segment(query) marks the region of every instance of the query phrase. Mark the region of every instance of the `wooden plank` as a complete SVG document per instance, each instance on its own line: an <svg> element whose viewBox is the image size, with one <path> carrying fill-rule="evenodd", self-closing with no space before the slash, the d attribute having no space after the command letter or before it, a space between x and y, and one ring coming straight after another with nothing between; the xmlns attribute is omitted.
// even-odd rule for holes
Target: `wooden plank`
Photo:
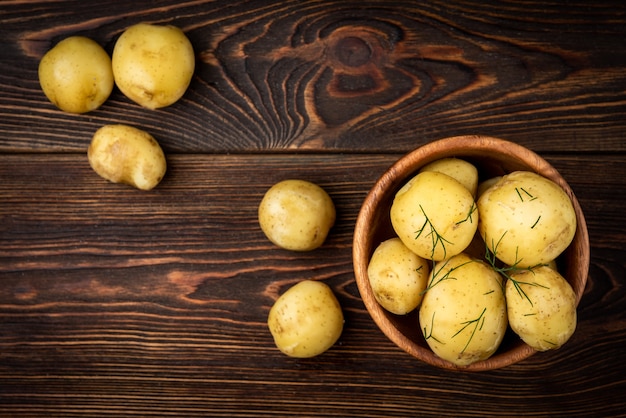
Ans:
<svg viewBox="0 0 626 418"><path fill-rule="evenodd" d="M91 171L84 154L0 155L0 403L6 416L273 416L303 415L361 417L495 415L508 411L517 416L557 415L574 417L618 415L626 406L621 395L626 386L622 368L626 360L622 346L626 343L623 244L625 232L621 219L626 190L622 155L556 155L549 157L578 194L592 232L592 261L588 287L579 310L579 326L572 340L557 352L538 354L521 363L502 370L472 374L443 371L418 362L397 348L377 329L362 305L352 274L351 245L353 225L363 198L380 173L399 156L394 154L169 155L169 173L158 188L148 193L105 182ZM295 360L282 355L274 347L264 321L273 300L291 284L306 278L326 281L334 289L344 309L347 324L337 346L313 360ZM326 187L338 207L338 220L325 245L312 253L293 253L271 246L256 224L256 207L267 186L288 177L306 178Z"/></svg>
<svg viewBox="0 0 626 418"><path fill-rule="evenodd" d="M99 5L12 1L0 4L0 51L0 151L82 151L97 128L107 123L128 123L150 131L170 152L224 152L286 149L381 150L403 152L434 139L461 134L485 134L512 140L539 151L626 151L626 127L623 116L626 111L623 40L626 36L626 10L622 1L568 2L567 7L537 3L465 3L360 1L356 2L321 1L239 2L152 3L99 1ZM93 37L111 53L117 37L126 27L141 21L174 24L184 29L193 43L198 58L196 74L185 97L172 107L150 112L129 102L117 89L101 109L86 115L68 115L57 110L45 98L38 85L37 65L44 53L61 39L74 34Z"/></svg>

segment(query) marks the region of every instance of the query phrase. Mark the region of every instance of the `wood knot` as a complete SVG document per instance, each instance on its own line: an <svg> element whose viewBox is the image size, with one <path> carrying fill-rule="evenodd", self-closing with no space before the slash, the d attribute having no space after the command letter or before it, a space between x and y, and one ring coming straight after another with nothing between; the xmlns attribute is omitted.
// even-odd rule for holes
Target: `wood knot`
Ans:
<svg viewBox="0 0 626 418"><path fill-rule="evenodd" d="M372 57L372 50L368 42L363 39L353 36L349 36L344 38L339 39L334 46L334 54L341 63L349 67L359 67L369 62Z"/></svg>

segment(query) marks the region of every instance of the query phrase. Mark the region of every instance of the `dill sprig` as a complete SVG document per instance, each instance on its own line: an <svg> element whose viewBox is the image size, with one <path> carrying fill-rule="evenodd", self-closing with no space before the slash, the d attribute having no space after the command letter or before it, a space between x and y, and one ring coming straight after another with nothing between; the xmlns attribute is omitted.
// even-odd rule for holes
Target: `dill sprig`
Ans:
<svg viewBox="0 0 626 418"><path fill-rule="evenodd" d="M463 349L460 352L460 354L463 354L469 345L475 334L477 330L480 330L484 324L485 320L485 313L487 309L486 306L479 316L475 319L466 321L462 323L463 327L456 332L452 337L453 338L455 337L471 325L474 325L473 329L467 342Z"/></svg>
<svg viewBox="0 0 626 418"><path fill-rule="evenodd" d="M445 260L447 252L445 244L453 245L453 243L445 239L442 235L438 233L435 227L432 223L430 219L424 210L420 203L419 207L425 218L424 224L415 232L416 234L415 239L417 239L425 232L427 225L430 230L426 235L431 237L432 243L431 259L433 259L434 255L437 245L440 245L443 251L443 257Z"/></svg>
<svg viewBox="0 0 626 418"><path fill-rule="evenodd" d="M451 259L446 259L439 268L436 268L436 264L433 260L432 276L426 288L422 293L424 293L431 289L438 284L446 280L457 280L455 276L451 276L452 272L472 262L472 260L467 261L451 268L444 274L440 276L440 274L446 267Z"/></svg>
<svg viewBox="0 0 626 418"><path fill-rule="evenodd" d="M485 258L489 263L492 269L512 282L519 296L527 300L531 306L535 306L532 301L522 287L524 285L548 288L540 284L516 280L511 277L511 273L523 271L528 271L534 274L534 269L546 264L540 263L536 265L528 267L519 267L519 263L523 260L518 257L518 249L516 248L515 261L512 265L499 267L497 264L497 254L498 248L507 232L506 230L496 243L491 242L491 248L485 242L486 247ZM505 283L503 280L502 285L504 290Z"/></svg>
<svg viewBox="0 0 626 418"><path fill-rule="evenodd" d="M468 213L464 219L455 223L455 225L459 225L469 220L470 223L473 223L473 219L472 216L477 209L477 205L473 202L471 207L470 208Z"/></svg>
<svg viewBox="0 0 626 418"><path fill-rule="evenodd" d="M423 328L423 335L426 341L432 338L432 339L436 341L441 344L446 344L444 343L433 336L434 325L435 315L436 311L433 311L433 314L431 320L431 326L430 333L427 332L427 328L425 325Z"/></svg>

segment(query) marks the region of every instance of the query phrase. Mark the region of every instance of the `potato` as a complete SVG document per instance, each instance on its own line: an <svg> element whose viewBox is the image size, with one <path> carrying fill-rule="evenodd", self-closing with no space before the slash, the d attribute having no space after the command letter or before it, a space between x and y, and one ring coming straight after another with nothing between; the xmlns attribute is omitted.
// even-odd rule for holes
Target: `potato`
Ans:
<svg viewBox="0 0 626 418"><path fill-rule="evenodd" d="M149 190L153 188L161 181L166 171L166 161L163 151L155 139L145 131L127 125L105 125L96 131L88 149L88 156L89 162L94 171L102 177L114 183L124 183L142 190Z"/></svg>
<svg viewBox="0 0 626 418"><path fill-rule="evenodd" d="M422 258L439 261L460 253L467 247L472 240L477 228L478 215L472 194L463 185L453 178L445 174L432 171L426 171L418 174L410 180L396 193L390 212L392 226L398 236L406 246Z"/></svg>
<svg viewBox="0 0 626 418"><path fill-rule="evenodd" d="M304 280L293 286L278 298L270 310L268 317L268 326L278 350L291 357L305 358L317 356L328 350L339 338L343 329L344 319L341 307L330 287L321 282L309 280Z"/></svg>
<svg viewBox="0 0 626 418"><path fill-rule="evenodd" d="M441 158L426 165L420 169L420 172L427 171L434 171L446 174L454 178L466 187L471 192L472 196L476 196L478 181L478 170L474 165L464 160L456 158Z"/></svg>
<svg viewBox="0 0 626 418"><path fill-rule="evenodd" d="M486 190L499 181L502 177L503 176L495 176L497 177L492 177L483 181L478 184L476 195L478 199Z"/></svg>
<svg viewBox="0 0 626 418"><path fill-rule="evenodd" d="M555 259L568 247L574 236L576 228L576 215L571 201L565 192L556 183L533 172L517 171L504 176L481 195L477 202L479 215L478 229L488 247L502 262L515 267L529 267L545 263Z"/></svg>
<svg viewBox="0 0 626 418"><path fill-rule="evenodd" d="M426 342L436 355L459 366L466 366L478 361L487 359L497 350L505 334L508 325L506 305L501 276L485 263L462 253L436 264L431 271L428 285L419 310L419 321Z"/></svg>
<svg viewBox="0 0 626 418"><path fill-rule="evenodd" d="M288 179L277 183L267 190L258 208L258 216L260 227L270 241L281 248L296 251L309 251L317 248L322 245L335 221L336 215L335 207L332 200L325 190L313 183L304 180Z"/></svg>
<svg viewBox="0 0 626 418"><path fill-rule="evenodd" d="M144 23L140 23L130 27L123 32L116 42L112 56L112 65L115 82L124 95L145 108L152 109L161 108L173 104L183 96L191 81L195 67L195 54L191 43L181 29L173 26L161 26Z"/></svg>
<svg viewBox="0 0 626 418"><path fill-rule="evenodd" d="M45 54L39 63L38 74L40 85L47 98L60 109L67 112L81 114L97 109L105 102L111 93L114 85L114 81L110 58L106 51L97 43L91 39L81 36L72 36L61 41Z"/></svg>
<svg viewBox="0 0 626 418"><path fill-rule="evenodd" d="M418 307L422 299L422 293L426 287L429 273L429 263L408 249L399 238L392 238L381 243L373 253L368 266L368 275L370 284L375 297L379 304L388 311L398 315L405 315Z"/></svg>
<svg viewBox="0 0 626 418"><path fill-rule="evenodd" d="M576 297L572 288L566 280L554 269L548 266L542 266L529 270L521 270L509 274L510 278L506 284L506 296L509 322L513 330L525 342L530 346L539 351L543 351L560 348L573 334L577 325Z"/></svg>

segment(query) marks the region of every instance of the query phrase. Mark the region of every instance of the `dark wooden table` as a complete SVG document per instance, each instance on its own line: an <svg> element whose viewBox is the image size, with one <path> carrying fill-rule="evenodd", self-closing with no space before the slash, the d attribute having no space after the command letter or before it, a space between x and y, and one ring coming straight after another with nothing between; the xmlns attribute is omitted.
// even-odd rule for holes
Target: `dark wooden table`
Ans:
<svg viewBox="0 0 626 418"><path fill-rule="evenodd" d="M626 6L620 1L517 2L297 1L99 1L3 1L0 5L0 413L1 417L156 416L277 416L298 415L344 417L441 416L617 416L626 414L626 168ZM573 338L559 351L536 354L519 364L491 372L468 373L439 370L414 359L390 342L368 316L355 285L351 257L353 227L362 201L378 176L402 154L432 140L460 134L483 134L507 139L529 147L551 162L572 186L585 212L590 234L592 256L587 289L578 310L579 326ZM101 109L85 115L64 114L47 101L39 87L37 69L41 56L57 42L71 34L92 37L110 53L122 30L140 21L178 25L188 34L197 54L197 70L185 98L169 108L150 112L130 102L116 89ZM277 352L265 323L269 308L280 293L301 279L323 280L334 289L347 317L343 335L334 347L316 359L291 359ZM293 253L271 246L257 225L257 206L267 187L284 178L304 178L324 186L337 205L338 220L323 248L309 253ZM90 169L85 150L96 128L109 123L127 123L151 132L163 146L169 163L167 177L154 191L144 192L105 182Z"/></svg>

